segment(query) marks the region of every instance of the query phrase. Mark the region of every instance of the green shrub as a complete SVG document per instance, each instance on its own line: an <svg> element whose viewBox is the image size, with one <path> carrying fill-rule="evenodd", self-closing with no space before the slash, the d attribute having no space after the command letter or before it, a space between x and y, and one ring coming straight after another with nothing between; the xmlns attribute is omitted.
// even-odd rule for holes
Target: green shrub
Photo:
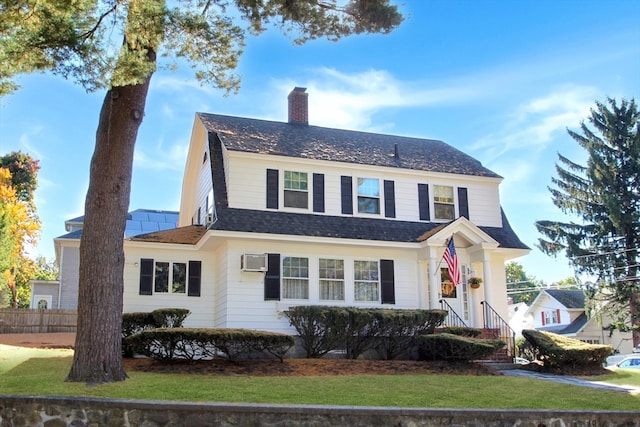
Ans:
<svg viewBox="0 0 640 427"><path fill-rule="evenodd" d="M581 366L582 367L589 367L602 366L612 351L612 346L607 345L589 344L581 341L545 331L529 330L523 330L522 334L527 341L531 344L535 351L538 359L543 362L545 368L557 368Z"/></svg>
<svg viewBox="0 0 640 427"><path fill-rule="evenodd" d="M184 321L191 313L188 309L180 308L160 308L162 309L157 309L151 312L154 321L157 328L178 328L182 327Z"/></svg>
<svg viewBox="0 0 640 427"><path fill-rule="evenodd" d="M482 330L478 328L465 327L461 326L452 326L448 327L442 328L437 332L442 333L447 333L455 335L463 336L468 337L477 337L482 334Z"/></svg>
<svg viewBox="0 0 640 427"><path fill-rule="evenodd" d="M305 350L307 358L319 358L331 351L340 348L343 343L344 329L334 326L340 323L336 318L336 307L320 306L296 306L288 309L283 313L288 317L290 325L294 327L297 333L300 338L301 346Z"/></svg>
<svg viewBox="0 0 640 427"><path fill-rule="evenodd" d="M439 333L439 334L423 335L417 338L419 348L420 358L426 360L457 360L461 361L480 360L485 359L495 353L497 350L506 345L506 343L500 340L488 339L482 339L445 333Z"/></svg>
<svg viewBox="0 0 640 427"><path fill-rule="evenodd" d="M373 328L376 332L376 338L375 349L383 360L392 360L414 348L416 344L416 338L421 335L433 334L436 327L442 324L448 312L442 310L407 310L373 309L375 324Z"/></svg>
<svg viewBox="0 0 640 427"><path fill-rule="evenodd" d="M248 357L255 353L267 353L276 357L282 361L286 353L294 344L294 338L288 335L262 331L256 331L240 329L174 328L157 328L143 331L127 338L127 343L138 353L159 360L170 360L181 359L190 360L223 357L233 361L243 357Z"/></svg>
<svg viewBox="0 0 640 427"><path fill-rule="evenodd" d="M126 338L140 332L144 331L144 330L156 328L156 323L150 312L132 312L130 313L123 313L122 320L122 328L121 332L122 340L122 349L123 357L133 357L134 351L126 340Z"/></svg>
<svg viewBox="0 0 640 427"><path fill-rule="evenodd" d="M122 320L122 328L121 332L122 340L122 349L123 357L133 357L135 351L131 347L126 338L140 332L151 329L158 328L168 328L181 327L183 322L190 314L189 309L177 308L164 308L155 310L151 312L139 312L123 313Z"/></svg>
<svg viewBox="0 0 640 427"><path fill-rule="evenodd" d="M321 306L295 306L284 312L289 319L290 325L295 328L308 358L319 358L333 350L344 349L347 358L355 359L368 350L375 349L383 359L393 359L406 352L415 345L415 336L432 333L446 318L446 310L410 310Z"/></svg>

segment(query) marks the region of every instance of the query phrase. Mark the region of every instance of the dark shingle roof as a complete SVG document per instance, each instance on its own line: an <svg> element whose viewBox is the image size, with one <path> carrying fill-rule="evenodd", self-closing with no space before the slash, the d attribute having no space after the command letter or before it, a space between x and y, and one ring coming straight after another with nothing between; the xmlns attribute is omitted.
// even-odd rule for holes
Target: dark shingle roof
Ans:
<svg viewBox="0 0 640 427"><path fill-rule="evenodd" d="M390 167L437 172L500 178L499 175L484 167L479 161L442 141L335 129L221 115L197 113L208 132L216 133L228 150L274 155ZM394 155L397 146L398 157Z"/></svg>
<svg viewBox="0 0 640 427"><path fill-rule="evenodd" d="M582 290L546 290L546 293L555 299L567 308L570 309L583 309L585 305L585 298L584 294Z"/></svg>
<svg viewBox="0 0 640 427"><path fill-rule="evenodd" d="M581 313L573 322L568 325L553 326L537 328L540 330L550 332L563 335L575 334L581 330L587 323L589 319L587 317L585 313Z"/></svg>
<svg viewBox="0 0 640 427"><path fill-rule="evenodd" d="M219 230L319 237L324 237L396 242L416 242L426 233L442 225L441 223L405 221L347 216L338 216L298 213L229 208L226 188L221 146L216 133L209 133L210 158L214 188L217 219L209 228L215 230ZM509 225L507 218L502 214L503 227L478 227L497 241L501 247L520 249L529 249L515 234Z"/></svg>

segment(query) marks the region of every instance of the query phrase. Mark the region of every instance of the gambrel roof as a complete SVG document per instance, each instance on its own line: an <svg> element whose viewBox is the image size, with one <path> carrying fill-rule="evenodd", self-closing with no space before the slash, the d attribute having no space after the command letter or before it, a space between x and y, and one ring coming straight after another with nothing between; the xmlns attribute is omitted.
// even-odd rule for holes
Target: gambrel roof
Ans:
<svg viewBox="0 0 640 427"><path fill-rule="evenodd" d="M209 131L209 146L216 213L217 219L209 225L209 229L231 231L334 238L397 242L418 242L425 233L442 225L441 223L404 221L348 216L338 216L231 208L228 205L221 143L218 132ZM504 248L529 249L517 236L508 223L506 216L502 213L502 227L478 227L493 238Z"/></svg>
<svg viewBox="0 0 640 427"><path fill-rule="evenodd" d="M500 178L498 174L484 167L479 161L442 141L328 128L204 113L196 113L208 132L216 134L228 150L262 154L302 158L425 171Z"/></svg>

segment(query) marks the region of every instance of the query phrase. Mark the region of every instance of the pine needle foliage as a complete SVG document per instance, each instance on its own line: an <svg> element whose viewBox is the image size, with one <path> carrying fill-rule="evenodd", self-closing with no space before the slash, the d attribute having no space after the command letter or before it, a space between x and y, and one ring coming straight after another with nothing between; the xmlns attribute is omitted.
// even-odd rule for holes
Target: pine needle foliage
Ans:
<svg viewBox="0 0 640 427"><path fill-rule="evenodd" d="M634 99L618 101L608 97L606 102L597 102L588 119L590 126L582 122L579 131L568 130L569 135L589 154L585 165L574 162L559 153L556 168L557 177L552 178L553 187L549 187L553 202L564 214L579 218L580 222L538 221L536 227L543 237L539 239L539 248L548 255L564 254L578 273L586 273L597 278L596 283L588 289L591 300L599 308L605 307L613 317L611 328L622 330L636 330L634 344L640 341L637 329L640 324L640 283L638 255L640 235L640 114Z"/></svg>

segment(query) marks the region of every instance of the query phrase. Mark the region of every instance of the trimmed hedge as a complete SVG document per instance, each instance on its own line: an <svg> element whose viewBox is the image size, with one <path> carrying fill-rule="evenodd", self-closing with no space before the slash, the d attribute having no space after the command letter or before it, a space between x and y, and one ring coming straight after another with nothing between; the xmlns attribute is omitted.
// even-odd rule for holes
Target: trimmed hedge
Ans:
<svg viewBox="0 0 640 427"><path fill-rule="evenodd" d="M446 318L446 310L410 310L322 306L295 306L284 312L289 319L290 325L296 329L307 358L319 358L334 350L344 350L347 358L356 359L367 350L376 350L383 359L394 359L406 352L415 345L415 338L420 335L432 333Z"/></svg>
<svg viewBox="0 0 640 427"><path fill-rule="evenodd" d="M461 326L452 326L450 327L441 328L436 332L441 333L447 333L460 336L469 337L475 338L482 334L482 330L478 328L465 327Z"/></svg>
<svg viewBox="0 0 640 427"><path fill-rule="evenodd" d="M487 358L506 345L505 341L490 339L482 339L446 333L437 333L439 334L425 335L418 337L419 352L421 360L456 360L460 361L481 360Z"/></svg>
<svg viewBox="0 0 640 427"><path fill-rule="evenodd" d="M544 366L548 368L558 368L578 366L584 367L589 366L602 366L605 362L607 357L612 353L613 349L610 345L589 344L575 339L568 338L564 336L544 331L530 330L522 330L522 334L535 350L538 360L542 361Z"/></svg>
<svg viewBox="0 0 640 427"><path fill-rule="evenodd" d="M278 358L282 361L286 353L295 343L294 337L288 335L263 331L256 331L241 329L178 328L158 328L143 331L126 338L127 344L137 353L162 361L181 359L188 360L220 358L225 358L232 361L248 357L255 353L267 353Z"/></svg>
<svg viewBox="0 0 640 427"><path fill-rule="evenodd" d="M133 357L134 351L128 343L125 338L146 330L157 328L164 328L181 327L183 322L190 314L189 309L177 308L164 308L155 310L151 312L137 312L123 313L121 334L122 338L122 352L124 357Z"/></svg>

